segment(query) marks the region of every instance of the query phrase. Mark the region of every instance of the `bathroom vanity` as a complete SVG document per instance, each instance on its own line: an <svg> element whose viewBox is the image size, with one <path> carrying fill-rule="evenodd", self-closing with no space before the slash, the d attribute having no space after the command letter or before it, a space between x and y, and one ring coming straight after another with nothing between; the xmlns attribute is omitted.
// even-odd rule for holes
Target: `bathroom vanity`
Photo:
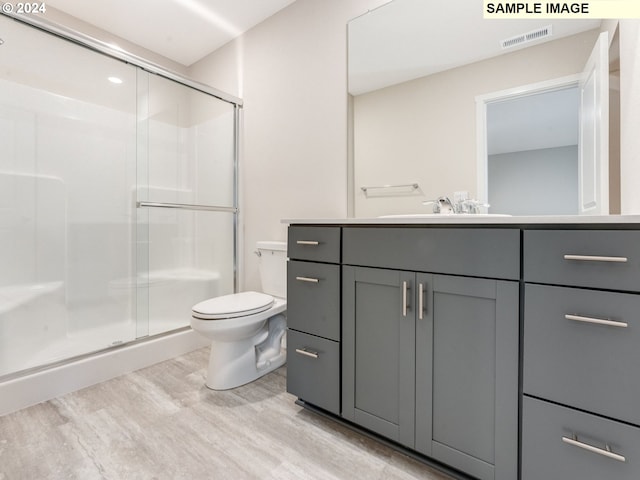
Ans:
<svg viewBox="0 0 640 480"><path fill-rule="evenodd" d="M438 218L403 218L328 220L290 220L288 238L288 390L310 408L317 409L420 455L477 479L640 479L640 355L640 318L640 217L475 217L469 215Z"/></svg>

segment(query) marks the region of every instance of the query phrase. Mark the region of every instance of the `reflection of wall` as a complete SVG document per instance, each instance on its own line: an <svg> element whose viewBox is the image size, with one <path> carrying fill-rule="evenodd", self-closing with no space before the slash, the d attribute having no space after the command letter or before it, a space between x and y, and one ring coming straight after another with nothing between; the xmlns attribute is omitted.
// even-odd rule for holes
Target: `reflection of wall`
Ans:
<svg viewBox="0 0 640 480"><path fill-rule="evenodd" d="M620 100L621 118L621 160L620 169L622 206L620 211L624 214L640 213L640 161L640 142L638 142L638 133L640 129L640 79L640 20L624 19L620 21L620 68L621 96Z"/></svg>
<svg viewBox="0 0 640 480"><path fill-rule="evenodd" d="M578 145L491 155L488 158L489 198L490 212L517 215L576 215L578 211ZM544 185L544 189L540 189L540 185ZM573 182L566 179L573 179Z"/></svg>
<svg viewBox="0 0 640 480"><path fill-rule="evenodd" d="M609 212L612 214L620 214L621 206L620 177L620 157L621 153L620 149L621 145L620 130L620 48L618 23L617 20L612 27L607 29L609 36L610 42L608 55L609 59Z"/></svg>
<svg viewBox="0 0 640 480"><path fill-rule="evenodd" d="M384 214L425 212L421 201L443 195L452 195L453 191L466 190L472 196L476 196L476 151L475 96L581 72L599 31L593 30L469 65L358 96L354 98L354 150L355 164L356 216L365 217ZM366 200L359 187L363 185L404 184L410 182L419 182L425 197L409 196L405 197Z"/></svg>

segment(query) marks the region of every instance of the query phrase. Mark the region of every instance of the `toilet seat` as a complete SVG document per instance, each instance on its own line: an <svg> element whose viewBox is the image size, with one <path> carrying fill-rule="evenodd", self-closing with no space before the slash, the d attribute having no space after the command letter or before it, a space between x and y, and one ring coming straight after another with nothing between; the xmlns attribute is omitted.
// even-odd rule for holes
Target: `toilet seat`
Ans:
<svg viewBox="0 0 640 480"><path fill-rule="evenodd" d="M259 313L267 310L272 307L275 298L270 295L258 292L249 291L212 298L196 304L192 309L192 314L195 318L207 320L215 320L242 317Z"/></svg>

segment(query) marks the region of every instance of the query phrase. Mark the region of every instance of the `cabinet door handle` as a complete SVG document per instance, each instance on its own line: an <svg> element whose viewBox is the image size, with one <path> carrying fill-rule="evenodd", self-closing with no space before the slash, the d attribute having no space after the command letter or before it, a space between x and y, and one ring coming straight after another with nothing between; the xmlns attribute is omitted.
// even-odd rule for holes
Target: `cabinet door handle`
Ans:
<svg viewBox="0 0 640 480"><path fill-rule="evenodd" d="M418 305L419 313L419 319L422 320L424 315L423 316L424 306L424 287L423 283L419 283L419 290L418 295L419 307Z"/></svg>
<svg viewBox="0 0 640 480"><path fill-rule="evenodd" d="M624 328L628 328L628 323L624 322L617 321L613 321L608 319L603 319L572 314L565 314L564 319L571 320L580 322L596 324L614 327Z"/></svg>
<svg viewBox="0 0 640 480"><path fill-rule="evenodd" d="M407 316L408 304L408 300L407 293L409 289L409 286L407 281L403 281L402 284L402 316L405 317Z"/></svg>
<svg viewBox="0 0 640 480"><path fill-rule="evenodd" d="M625 263L629 260L627 257L607 256L599 256L579 255L565 254L564 257L565 260L587 261L606 262L621 263Z"/></svg>
<svg viewBox="0 0 640 480"><path fill-rule="evenodd" d="M297 276L295 277L297 281L313 283L319 283L319 279L315 278L305 277L301 276Z"/></svg>
<svg viewBox="0 0 640 480"><path fill-rule="evenodd" d="M577 440L577 436L573 434L573 439L565 436L562 437L562 441L566 443L583 449L621 462L626 462L626 458L619 454L612 452L608 444L605 445L605 449L600 448Z"/></svg>
<svg viewBox="0 0 640 480"><path fill-rule="evenodd" d="M299 354L316 359L319 357L319 353L309 350L305 347L304 348L294 350Z"/></svg>
<svg viewBox="0 0 640 480"><path fill-rule="evenodd" d="M315 246L319 245L319 242L317 241L302 240L298 240L297 239L296 244L301 245L306 245Z"/></svg>

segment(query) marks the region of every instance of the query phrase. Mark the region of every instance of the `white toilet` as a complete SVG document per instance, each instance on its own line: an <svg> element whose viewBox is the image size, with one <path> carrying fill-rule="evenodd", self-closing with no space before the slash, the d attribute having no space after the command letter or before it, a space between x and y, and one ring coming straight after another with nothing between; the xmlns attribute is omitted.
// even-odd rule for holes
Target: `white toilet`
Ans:
<svg viewBox="0 0 640 480"><path fill-rule="evenodd" d="M286 327L286 242L257 242L260 274L263 293L249 291L213 298L196 304L192 309L191 325L193 329L211 340L211 350L206 383L207 387L216 390L225 390L248 383L270 372L284 364L286 360L286 351L282 345Z"/></svg>

